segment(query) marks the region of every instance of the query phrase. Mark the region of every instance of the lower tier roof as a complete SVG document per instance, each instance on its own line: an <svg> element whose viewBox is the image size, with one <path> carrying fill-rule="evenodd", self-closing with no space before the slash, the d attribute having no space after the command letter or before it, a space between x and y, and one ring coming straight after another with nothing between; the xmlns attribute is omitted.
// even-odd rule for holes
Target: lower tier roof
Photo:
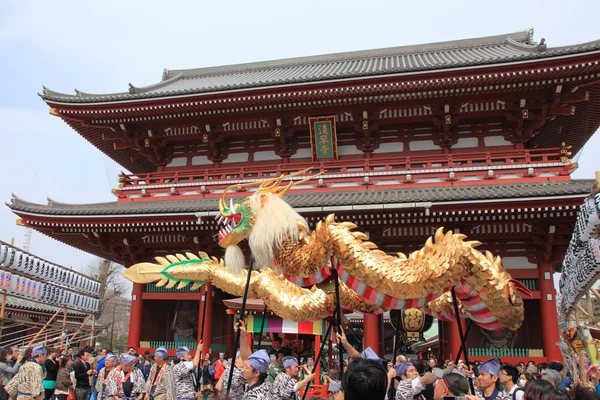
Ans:
<svg viewBox="0 0 600 400"><path fill-rule="evenodd" d="M461 202L495 200L505 200L543 197L588 195L595 180L560 180L554 181L484 184L435 187L437 186L400 189L384 189L380 188L337 191L326 191L307 193L296 193L292 192L285 196L286 201L300 212L336 211L332 210L319 210L318 207L355 206L405 203L442 202ZM128 217L141 215L193 213L200 212L218 212L218 197L190 198L183 198L176 200L154 200L130 202L113 202L89 204L71 204L58 202L48 198L48 204L39 204L27 201L13 195L11 202L5 204L17 214L30 214L42 216L65 217L115 216Z"/></svg>

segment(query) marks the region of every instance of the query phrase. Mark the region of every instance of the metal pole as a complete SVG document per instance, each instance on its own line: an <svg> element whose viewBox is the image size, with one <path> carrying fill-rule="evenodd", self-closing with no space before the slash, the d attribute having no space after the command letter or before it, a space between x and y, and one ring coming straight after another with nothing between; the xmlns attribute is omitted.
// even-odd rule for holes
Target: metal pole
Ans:
<svg viewBox="0 0 600 400"><path fill-rule="evenodd" d="M200 340L203 344L204 336L205 319L206 313L206 309L208 289L208 283L205 283L203 291L203 295L200 300L203 302L203 306L201 324ZM196 350L201 352L200 363L197 368L196 383L196 391L199 391L200 388L201 372L203 369L203 354L202 354L204 343L201 348Z"/></svg>
<svg viewBox="0 0 600 400"><path fill-rule="evenodd" d="M334 267L333 272L333 277L335 281L336 310L335 314L337 315L337 334L341 333L341 309L340 298L339 277L336 269ZM342 380L344 371L343 353L342 349L338 347L338 354L340 365L340 381ZM318 361L320 364L320 357Z"/></svg>
<svg viewBox="0 0 600 400"><path fill-rule="evenodd" d="M468 357L468 351L466 343L466 337L463 333L462 324L460 318L459 310L458 306L457 299L454 286L451 291L456 319L458 325L458 329L461 342L461 348L464 347L465 363L468 367L469 364ZM471 393L475 394L473 382L471 378L469 378L469 382L471 391ZM459 359L456 359L456 364L458 363Z"/></svg>
<svg viewBox="0 0 600 400"><path fill-rule="evenodd" d="M328 341L324 340L323 340L320 347L319 352L315 360L315 364L311 372L312 373L314 374L317 367L317 365L319 365L322 354L325 344ZM332 321L329 325L326 332L325 337L329 337L331 334L331 330L334 324L333 318L335 318L340 308L336 308L336 309L333 316ZM308 382L301 400L305 400L305 399L310 387L310 382ZM340 370L344 369L341 365ZM320 377L316 377L317 380ZM340 375L341 377L341 373L340 371Z"/></svg>
<svg viewBox="0 0 600 400"><path fill-rule="evenodd" d="M239 346L240 342L240 331L238 328L236 332L233 351L232 362L228 379L228 384L226 394L226 399L229 399L229 397L235 365L235 354ZM250 282L252 270L252 262L248 269L246 284L243 297L242 306L240 312L240 319L243 319L244 317Z"/></svg>
<svg viewBox="0 0 600 400"><path fill-rule="evenodd" d="M398 352L398 334L401 314L403 311L401 308L400 310L396 310L397 314L395 320L395 325L394 327L396 332L394 336L394 349L393 353L392 364L395 365L396 361L395 362Z"/></svg>
<svg viewBox="0 0 600 400"><path fill-rule="evenodd" d="M260 349L262 342L262 338L264 330L265 321L266 313L268 308L266 304L265 306L262 315L261 327L260 332L259 341L257 350Z"/></svg>

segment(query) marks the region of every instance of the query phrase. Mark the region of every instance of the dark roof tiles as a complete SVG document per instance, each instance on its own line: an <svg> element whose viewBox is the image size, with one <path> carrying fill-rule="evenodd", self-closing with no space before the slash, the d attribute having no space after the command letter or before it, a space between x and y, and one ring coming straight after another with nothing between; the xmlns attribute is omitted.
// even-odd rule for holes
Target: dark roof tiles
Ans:
<svg viewBox="0 0 600 400"><path fill-rule="evenodd" d="M92 94L76 91L75 96L52 91L46 88L41 96L48 101L79 103L88 103L162 97L277 85L321 81L327 80L439 69L543 58L571 54L600 49L600 41L548 49L545 45L539 45L533 41L533 29L510 34L427 44L295 58L290 59L184 70L164 70L162 82L144 87L136 87L130 84L127 92L108 94Z"/></svg>
<svg viewBox="0 0 600 400"><path fill-rule="evenodd" d="M353 190L349 191L288 194L284 199L295 208L359 205L424 202L465 201L577 195L586 195L594 184L594 180L569 180L563 181L486 184L460 186L393 189ZM13 211L45 215L72 215L83 216L157 214L165 214L218 211L218 198L206 198L146 201L142 202L116 202L76 205L57 202L49 199L48 204L44 205L28 202L13 195L11 202L7 204Z"/></svg>

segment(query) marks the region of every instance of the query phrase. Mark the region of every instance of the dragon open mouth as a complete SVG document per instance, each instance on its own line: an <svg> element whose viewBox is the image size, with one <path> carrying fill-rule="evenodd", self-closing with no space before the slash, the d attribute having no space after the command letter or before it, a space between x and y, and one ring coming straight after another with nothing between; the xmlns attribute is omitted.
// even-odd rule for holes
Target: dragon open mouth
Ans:
<svg viewBox="0 0 600 400"><path fill-rule="evenodd" d="M236 213L230 216L226 216L219 214L215 218L218 222L218 224L222 224L225 226L219 230L218 237L219 241L221 241L227 237L236 227L239 223L241 221L242 215L241 213Z"/></svg>

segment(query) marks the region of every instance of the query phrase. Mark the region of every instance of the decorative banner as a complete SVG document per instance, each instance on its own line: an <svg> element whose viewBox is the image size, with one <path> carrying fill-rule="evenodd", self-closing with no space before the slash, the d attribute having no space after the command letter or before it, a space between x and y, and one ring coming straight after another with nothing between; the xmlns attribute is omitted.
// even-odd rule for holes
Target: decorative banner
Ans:
<svg viewBox="0 0 600 400"><path fill-rule="evenodd" d="M275 316L265 316L264 333L278 333L320 335L321 336L325 334L326 330L324 321L320 320L309 322L296 322L289 320L285 320ZM251 315L247 317L247 332L252 333L260 333L262 322L262 315Z"/></svg>
<svg viewBox="0 0 600 400"><path fill-rule="evenodd" d="M337 160L338 158L336 127L336 116L329 116L327 117L319 117L309 118L310 134L311 145L313 161L322 161Z"/></svg>

